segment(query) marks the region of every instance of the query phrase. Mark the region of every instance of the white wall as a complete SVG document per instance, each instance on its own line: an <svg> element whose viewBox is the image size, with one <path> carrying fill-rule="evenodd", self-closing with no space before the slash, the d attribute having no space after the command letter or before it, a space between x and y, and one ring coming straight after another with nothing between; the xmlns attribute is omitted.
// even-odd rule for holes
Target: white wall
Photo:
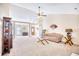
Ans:
<svg viewBox="0 0 79 59"><path fill-rule="evenodd" d="M25 8L24 8L14 5L6 3L2 3L1 5L0 3L0 18L2 19L3 16L6 16L7 18L7 16L12 18L12 20L22 21L29 22L35 22L36 16L36 14L32 11Z"/></svg>
<svg viewBox="0 0 79 59"><path fill-rule="evenodd" d="M2 20L3 16L9 17L9 9L10 5L6 3L4 4L0 4L0 17Z"/></svg>
<svg viewBox="0 0 79 59"><path fill-rule="evenodd" d="M12 18L12 20L19 21L27 22L31 22L31 23L35 22L36 14L33 12L25 8L20 7L15 5L11 5L10 8L10 15Z"/></svg>
<svg viewBox="0 0 79 59"><path fill-rule="evenodd" d="M2 21L0 21L0 56L2 52Z"/></svg>

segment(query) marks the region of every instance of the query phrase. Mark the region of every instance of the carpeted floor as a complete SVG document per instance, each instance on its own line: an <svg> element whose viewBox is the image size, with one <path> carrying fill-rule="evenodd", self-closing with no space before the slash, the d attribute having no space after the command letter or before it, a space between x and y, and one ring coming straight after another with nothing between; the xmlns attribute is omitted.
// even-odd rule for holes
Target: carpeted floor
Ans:
<svg viewBox="0 0 79 59"><path fill-rule="evenodd" d="M73 53L79 54L79 46L78 45L74 45L72 46L66 45L63 43L62 43L49 42L49 44L42 45L41 43L37 43L37 38L33 37L16 37L13 41L13 48L11 50L10 54L5 54L8 56L69 56Z"/></svg>

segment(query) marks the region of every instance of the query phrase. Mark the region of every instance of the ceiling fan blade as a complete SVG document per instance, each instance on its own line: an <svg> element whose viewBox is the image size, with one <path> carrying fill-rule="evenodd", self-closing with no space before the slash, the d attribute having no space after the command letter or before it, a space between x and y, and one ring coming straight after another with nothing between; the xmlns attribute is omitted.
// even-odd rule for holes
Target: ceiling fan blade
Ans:
<svg viewBox="0 0 79 59"><path fill-rule="evenodd" d="M40 15L43 16L48 16L46 15Z"/></svg>

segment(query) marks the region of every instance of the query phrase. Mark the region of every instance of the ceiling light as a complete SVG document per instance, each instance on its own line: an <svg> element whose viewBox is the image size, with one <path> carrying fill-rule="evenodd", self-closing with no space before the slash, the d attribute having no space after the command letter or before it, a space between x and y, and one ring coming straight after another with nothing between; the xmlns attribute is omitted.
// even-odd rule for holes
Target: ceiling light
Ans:
<svg viewBox="0 0 79 59"><path fill-rule="evenodd" d="M79 8L74 8L76 10Z"/></svg>

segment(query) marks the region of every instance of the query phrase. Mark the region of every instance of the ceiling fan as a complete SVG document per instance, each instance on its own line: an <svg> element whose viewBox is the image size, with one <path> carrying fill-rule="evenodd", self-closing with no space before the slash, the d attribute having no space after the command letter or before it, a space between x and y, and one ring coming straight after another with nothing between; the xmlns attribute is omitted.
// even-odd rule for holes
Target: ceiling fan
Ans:
<svg viewBox="0 0 79 59"><path fill-rule="evenodd" d="M39 5L38 10L38 11L37 15L40 16L48 16L43 13L45 12L41 12L41 9Z"/></svg>

